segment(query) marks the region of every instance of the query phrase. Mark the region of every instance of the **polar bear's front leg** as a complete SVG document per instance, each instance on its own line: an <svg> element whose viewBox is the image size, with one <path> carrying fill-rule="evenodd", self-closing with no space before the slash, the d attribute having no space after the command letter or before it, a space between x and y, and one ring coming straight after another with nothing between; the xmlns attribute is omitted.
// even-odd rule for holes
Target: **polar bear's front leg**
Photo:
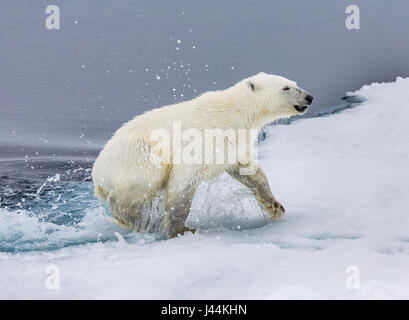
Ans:
<svg viewBox="0 0 409 320"><path fill-rule="evenodd" d="M260 205L269 213L272 218L279 218L284 215L285 210L283 206L276 200L271 191L267 178L261 168L255 168L251 171L256 173L250 175L245 175L241 174L240 168L245 167L240 165L226 171L235 179L244 185L251 189L257 200Z"/></svg>
<svg viewBox="0 0 409 320"><path fill-rule="evenodd" d="M195 229L190 229L185 226L185 222L189 214L192 202L197 186L197 175L190 170L182 172L183 168L174 168L170 174L167 186L167 196L165 206L165 214L163 226L164 235L169 239L181 235L189 231L194 233Z"/></svg>

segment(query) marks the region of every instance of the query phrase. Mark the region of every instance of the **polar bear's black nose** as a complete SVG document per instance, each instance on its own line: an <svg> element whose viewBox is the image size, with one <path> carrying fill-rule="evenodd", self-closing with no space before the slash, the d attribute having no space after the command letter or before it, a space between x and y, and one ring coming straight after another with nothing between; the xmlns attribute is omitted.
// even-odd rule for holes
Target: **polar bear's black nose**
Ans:
<svg viewBox="0 0 409 320"><path fill-rule="evenodd" d="M305 99L307 102L307 104L311 104L313 100L313 96L309 94L307 94L305 98Z"/></svg>

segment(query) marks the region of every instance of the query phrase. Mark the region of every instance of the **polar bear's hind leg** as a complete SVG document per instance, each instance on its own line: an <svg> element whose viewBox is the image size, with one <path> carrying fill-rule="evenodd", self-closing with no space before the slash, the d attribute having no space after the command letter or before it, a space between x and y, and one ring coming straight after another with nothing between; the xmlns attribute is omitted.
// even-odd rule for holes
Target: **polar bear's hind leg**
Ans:
<svg viewBox="0 0 409 320"><path fill-rule="evenodd" d="M195 232L195 230L186 227L185 222L190 212L192 201L200 180L196 171L192 166L188 169L181 166L174 166L170 173L167 188L165 208L165 215L163 221L163 232L168 239L184 234L186 232Z"/></svg>

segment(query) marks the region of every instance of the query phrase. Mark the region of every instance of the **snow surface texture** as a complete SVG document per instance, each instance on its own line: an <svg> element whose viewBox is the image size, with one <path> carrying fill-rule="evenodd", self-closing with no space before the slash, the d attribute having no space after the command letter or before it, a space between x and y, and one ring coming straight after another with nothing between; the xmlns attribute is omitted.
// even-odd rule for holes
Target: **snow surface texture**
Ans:
<svg viewBox="0 0 409 320"><path fill-rule="evenodd" d="M114 298L204 299L208 298L257 299L354 299L409 298L409 79L397 78L396 82L366 86L352 94L362 96L366 101L355 108L325 117L305 119L286 125L272 126L266 130L267 138L260 146L260 163L269 179L274 194L287 210L285 218L277 222L269 222L243 187L225 175L213 184L202 184L195 198L193 211L187 223L191 226L202 228L199 232L167 241L156 240L150 235L140 235L131 244L121 236L126 232L115 228L117 241L73 246L49 252L34 252L0 255L0 298ZM46 286L46 267L52 264L58 266L60 273L60 290L49 290ZM346 289L346 268L351 265L358 266L360 273L360 289ZM110 224L100 211L107 210L101 206L91 210L98 211L86 222L91 223L103 233Z"/></svg>

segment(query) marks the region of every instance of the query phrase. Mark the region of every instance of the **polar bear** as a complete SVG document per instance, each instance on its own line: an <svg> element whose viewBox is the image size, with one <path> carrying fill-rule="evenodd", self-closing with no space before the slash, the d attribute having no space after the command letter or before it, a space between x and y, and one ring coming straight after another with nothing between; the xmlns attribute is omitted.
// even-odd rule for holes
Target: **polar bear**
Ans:
<svg viewBox="0 0 409 320"><path fill-rule="evenodd" d="M215 178L225 171L252 191L259 204L274 218L282 217L285 210L272 194L266 177L253 156L254 148L258 136L251 133L276 120L305 113L313 98L310 94L299 88L295 82L279 76L260 73L243 80L224 90L207 92L189 101L158 108L135 117L118 129L102 150L93 165L92 176L97 197L108 203L114 216L120 225L138 231L144 230L148 221L143 213L160 194L164 194L164 214L159 226L167 239L193 231L185 226L195 191L202 180ZM203 147L203 140L193 141L179 138L186 132L195 129L195 137L206 134L209 129L223 131L222 146L233 147L233 154L241 153L241 157L220 161L220 154L227 154L225 150L220 150L220 142L213 152L207 153L209 146ZM195 156L206 148L206 162L196 158L192 161L181 161L180 157L174 157L186 147L190 147L188 154ZM170 138L159 142L153 138L153 133L159 130L168 132ZM239 130L244 133L245 143L239 146ZM233 130L233 134L225 134L227 130ZM213 140L210 145L214 147Z"/></svg>

